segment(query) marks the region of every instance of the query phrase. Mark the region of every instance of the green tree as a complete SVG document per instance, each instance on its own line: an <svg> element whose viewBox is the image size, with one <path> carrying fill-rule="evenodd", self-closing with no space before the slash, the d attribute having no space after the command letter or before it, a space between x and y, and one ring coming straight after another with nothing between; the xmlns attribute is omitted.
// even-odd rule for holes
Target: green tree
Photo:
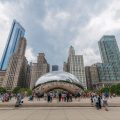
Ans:
<svg viewBox="0 0 120 120"><path fill-rule="evenodd" d="M2 87L0 87L0 93L5 93L6 91L6 89Z"/></svg>
<svg viewBox="0 0 120 120"><path fill-rule="evenodd" d="M13 89L12 93L17 94L17 93L21 93L28 96L32 95L32 90L28 88L25 88L17 87Z"/></svg>
<svg viewBox="0 0 120 120"><path fill-rule="evenodd" d="M104 87L100 89L101 94L102 93L107 92L109 93L110 91L110 87Z"/></svg>
<svg viewBox="0 0 120 120"><path fill-rule="evenodd" d="M120 95L120 83L116 85L116 94L119 95Z"/></svg>
<svg viewBox="0 0 120 120"><path fill-rule="evenodd" d="M12 93L16 94L19 93L21 88L19 87L15 87L12 92Z"/></svg>
<svg viewBox="0 0 120 120"><path fill-rule="evenodd" d="M115 93L116 95L117 86L116 85L112 85L110 89L110 93L112 94Z"/></svg>
<svg viewBox="0 0 120 120"><path fill-rule="evenodd" d="M120 95L120 82L119 84L113 85L111 86L110 91L111 94L115 93L116 95Z"/></svg>
<svg viewBox="0 0 120 120"><path fill-rule="evenodd" d="M20 88L19 92L24 94L26 90L26 88Z"/></svg>
<svg viewBox="0 0 120 120"><path fill-rule="evenodd" d="M27 96L33 95L32 94L32 90L31 89L27 89Z"/></svg>

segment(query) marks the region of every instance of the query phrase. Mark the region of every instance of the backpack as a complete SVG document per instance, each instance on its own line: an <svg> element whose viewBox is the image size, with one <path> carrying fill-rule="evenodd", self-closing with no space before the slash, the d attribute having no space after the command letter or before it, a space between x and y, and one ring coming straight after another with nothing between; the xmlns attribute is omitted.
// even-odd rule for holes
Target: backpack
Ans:
<svg viewBox="0 0 120 120"><path fill-rule="evenodd" d="M107 92L103 95L106 97L109 97L109 94Z"/></svg>

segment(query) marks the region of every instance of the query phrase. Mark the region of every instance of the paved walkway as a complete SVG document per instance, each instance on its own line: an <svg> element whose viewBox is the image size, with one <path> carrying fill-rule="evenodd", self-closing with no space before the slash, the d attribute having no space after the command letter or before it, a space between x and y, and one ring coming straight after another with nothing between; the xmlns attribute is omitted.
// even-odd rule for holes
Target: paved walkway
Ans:
<svg viewBox="0 0 120 120"><path fill-rule="evenodd" d="M84 107L78 108L72 107L66 108L68 107L62 107L56 108L58 107L50 108L52 107L45 108L47 107L43 107L41 108L19 108L15 109L9 108L0 109L0 120L120 120L120 107L113 107L109 108L109 111L105 111L104 109L100 110L96 110L95 108L91 107Z"/></svg>

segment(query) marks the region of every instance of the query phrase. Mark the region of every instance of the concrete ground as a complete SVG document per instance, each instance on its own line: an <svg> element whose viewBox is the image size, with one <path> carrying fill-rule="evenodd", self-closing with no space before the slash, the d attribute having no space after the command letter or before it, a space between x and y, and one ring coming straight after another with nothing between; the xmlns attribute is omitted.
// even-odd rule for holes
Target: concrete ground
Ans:
<svg viewBox="0 0 120 120"><path fill-rule="evenodd" d="M97 110L93 107L61 107L46 107L28 108L24 108L20 107L22 108L0 108L0 120L120 120L120 107L109 107L109 111L108 111L103 110L105 109Z"/></svg>
<svg viewBox="0 0 120 120"><path fill-rule="evenodd" d="M88 107L91 106L90 101L90 99L81 99L80 101L73 99L73 102L69 102L69 103L64 102L58 103L58 102L55 98L52 103L46 103L48 102L42 99L39 101L36 100L36 99L33 101L28 101L28 98L25 98L22 107L16 108L14 106L16 101L17 100L13 99L9 102L0 102L0 120L120 120L120 97L116 97L114 98L109 98L108 102L109 106L117 106L115 107L108 107L109 111L105 111L103 107L101 110L96 110L95 107ZM59 107L56 107L57 106Z"/></svg>

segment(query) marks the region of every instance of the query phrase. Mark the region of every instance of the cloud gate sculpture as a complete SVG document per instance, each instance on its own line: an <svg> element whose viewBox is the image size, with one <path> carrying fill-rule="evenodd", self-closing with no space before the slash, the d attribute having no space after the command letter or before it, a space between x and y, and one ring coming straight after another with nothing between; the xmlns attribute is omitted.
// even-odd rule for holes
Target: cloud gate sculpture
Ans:
<svg viewBox="0 0 120 120"><path fill-rule="evenodd" d="M34 90L37 92L38 90L41 93L46 93L52 90L57 89L62 89L67 91L73 94L76 92L83 90L84 90L84 88L78 79L73 75L67 72L63 72L57 71L55 72L51 72L44 75L39 78L35 84Z"/></svg>

